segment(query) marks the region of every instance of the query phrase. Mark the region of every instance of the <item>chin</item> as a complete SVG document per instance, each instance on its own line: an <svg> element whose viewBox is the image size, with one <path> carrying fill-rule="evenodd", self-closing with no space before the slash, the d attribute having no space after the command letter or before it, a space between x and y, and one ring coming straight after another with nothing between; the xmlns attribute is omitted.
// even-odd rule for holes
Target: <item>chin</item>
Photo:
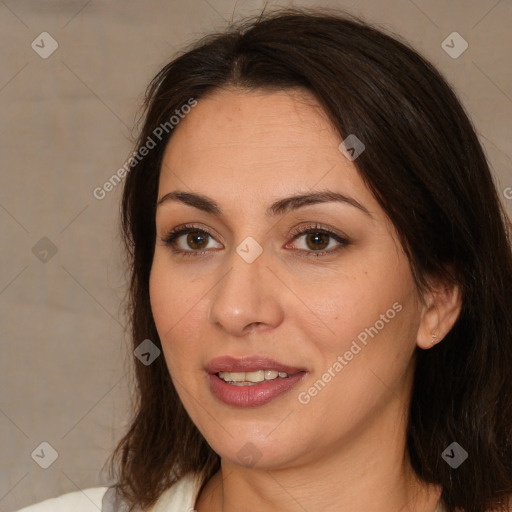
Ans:
<svg viewBox="0 0 512 512"><path fill-rule="evenodd" d="M213 435L211 444L207 436L206 439L212 448L221 458L225 462L243 467L264 470L273 470L290 466L305 453L305 446L303 438L291 439L266 433L267 427L263 435L260 429L251 436L246 430L242 435L232 437L225 433L222 439L217 436Z"/></svg>

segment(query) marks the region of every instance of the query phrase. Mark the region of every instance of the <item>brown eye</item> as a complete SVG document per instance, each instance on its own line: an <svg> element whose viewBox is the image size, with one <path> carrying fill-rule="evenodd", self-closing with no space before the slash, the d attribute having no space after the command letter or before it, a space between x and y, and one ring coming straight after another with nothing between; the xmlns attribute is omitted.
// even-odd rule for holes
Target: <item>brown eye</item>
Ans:
<svg viewBox="0 0 512 512"><path fill-rule="evenodd" d="M166 237L162 238L162 240L174 253L182 255L193 256L203 255L213 247L207 247L212 243L216 242L215 238L207 231L192 225L184 225L170 231ZM222 243L218 245L222 247Z"/></svg>
<svg viewBox="0 0 512 512"><path fill-rule="evenodd" d="M333 254L350 245L350 241L346 238L318 224L311 224L300 228L291 234L294 240L293 244L297 250L297 254L301 256L312 257L316 257L325 256L329 254Z"/></svg>
<svg viewBox="0 0 512 512"><path fill-rule="evenodd" d="M330 236L325 233L319 232L317 233L308 233L306 236L306 244L309 249L316 250L322 250L326 248L329 244Z"/></svg>
<svg viewBox="0 0 512 512"><path fill-rule="evenodd" d="M203 249L207 246L208 242L209 235L202 231L191 231L186 238L186 242L190 248L199 250Z"/></svg>

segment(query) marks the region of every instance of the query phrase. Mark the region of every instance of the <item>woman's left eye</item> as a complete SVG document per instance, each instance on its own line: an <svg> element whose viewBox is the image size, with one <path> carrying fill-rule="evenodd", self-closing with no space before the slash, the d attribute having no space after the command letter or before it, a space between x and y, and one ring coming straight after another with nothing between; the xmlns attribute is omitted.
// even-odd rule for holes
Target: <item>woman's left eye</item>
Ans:
<svg viewBox="0 0 512 512"><path fill-rule="evenodd" d="M299 232L294 235L294 239L295 241L303 239L303 248L299 247L298 251L305 251L306 256L312 256L316 257L336 252L349 244L348 240L327 229L313 227Z"/></svg>
<svg viewBox="0 0 512 512"><path fill-rule="evenodd" d="M307 257L317 257L336 252L351 243L346 239L330 230L317 225L310 225L299 230L291 234L294 242L304 237L305 248L293 249L298 253L304 253L303 255ZM200 256L205 254L209 248L208 239L214 240L213 236L204 229L189 225L185 225L171 230L166 237L161 240L168 246L169 246L174 253L184 256ZM193 250L189 250L180 245L181 238L184 238L183 243ZM285 245L288 249L289 244Z"/></svg>

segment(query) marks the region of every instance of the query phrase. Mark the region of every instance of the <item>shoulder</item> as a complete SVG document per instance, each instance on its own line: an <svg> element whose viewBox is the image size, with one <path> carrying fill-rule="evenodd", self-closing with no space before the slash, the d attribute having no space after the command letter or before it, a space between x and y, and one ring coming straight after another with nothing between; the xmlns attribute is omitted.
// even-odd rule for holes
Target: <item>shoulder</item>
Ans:
<svg viewBox="0 0 512 512"><path fill-rule="evenodd" d="M69 493L54 498L48 499L39 503L26 507L16 512L68 512L72 510L74 512L98 512L102 507L102 500L104 495L108 488L106 487L97 487Z"/></svg>

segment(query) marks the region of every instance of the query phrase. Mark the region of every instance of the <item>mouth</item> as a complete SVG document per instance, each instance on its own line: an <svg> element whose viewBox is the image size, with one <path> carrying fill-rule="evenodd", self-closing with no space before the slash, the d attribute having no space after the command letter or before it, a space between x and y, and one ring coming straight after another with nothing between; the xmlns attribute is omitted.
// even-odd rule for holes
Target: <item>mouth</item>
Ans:
<svg viewBox="0 0 512 512"><path fill-rule="evenodd" d="M236 358L231 356L222 356L212 360L205 366L205 370L210 374L223 373L252 373L260 371L274 371L278 373L285 373L289 375L297 373L302 371L306 371L306 368L298 367L284 364L269 358L261 356L248 356L240 358Z"/></svg>
<svg viewBox="0 0 512 512"><path fill-rule="evenodd" d="M223 403L237 407L251 407L263 405L281 396L293 388L307 375L307 369L283 364L265 357L247 357L239 359L227 356L214 359L205 368L208 374L210 385L210 390L215 397Z"/></svg>
<svg viewBox="0 0 512 512"><path fill-rule="evenodd" d="M249 372L219 372L214 374L227 383L235 386L254 385L267 381L278 379L290 378L288 373L270 369L266 370L260 370Z"/></svg>

